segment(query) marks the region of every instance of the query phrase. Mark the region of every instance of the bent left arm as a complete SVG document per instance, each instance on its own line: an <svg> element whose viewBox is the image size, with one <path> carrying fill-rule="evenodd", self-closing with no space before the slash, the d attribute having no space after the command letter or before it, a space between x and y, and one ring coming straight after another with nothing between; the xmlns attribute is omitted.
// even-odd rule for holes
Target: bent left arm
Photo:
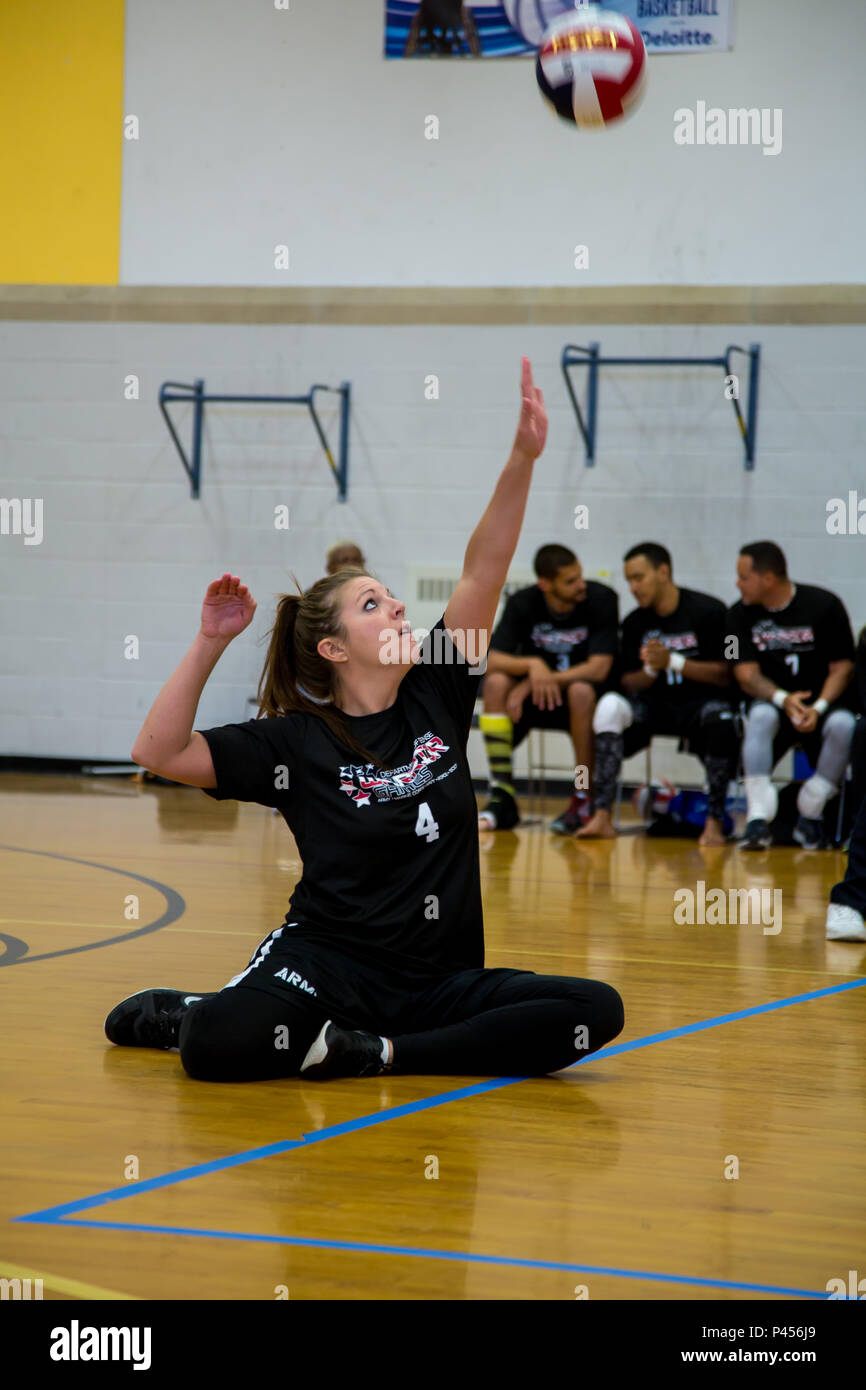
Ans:
<svg viewBox="0 0 866 1390"><path fill-rule="evenodd" d="M512 450L489 503L467 546L462 575L450 599L444 615L444 623L454 644L471 664L480 664L486 655L492 626L500 596L516 547L523 521L534 461L542 452L546 438L547 419L542 392L533 385L531 366L528 358L522 358L522 408Z"/></svg>
<svg viewBox="0 0 866 1390"><path fill-rule="evenodd" d="M696 682L723 687L730 685L731 681L730 671L724 662L703 661L690 659L686 659L682 673L685 678Z"/></svg>
<svg viewBox="0 0 866 1390"><path fill-rule="evenodd" d="M687 658L680 672L684 678L699 683L724 687L730 684L730 672L725 661L716 661ZM658 672L669 669L671 653L662 643L656 640L651 640L641 648L641 659Z"/></svg>
<svg viewBox="0 0 866 1390"><path fill-rule="evenodd" d="M586 681L595 684L602 684L607 679L613 664L613 655L597 653L588 657L583 663L567 668L562 671L555 671L551 673L553 680L565 689L575 681Z"/></svg>
<svg viewBox="0 0 866 1390"><path fill-rule="evenodd" d="M854 672L854 663L846 659L828 662L828 673L819 696L831 704L841 696L851 682Z"/></svg>

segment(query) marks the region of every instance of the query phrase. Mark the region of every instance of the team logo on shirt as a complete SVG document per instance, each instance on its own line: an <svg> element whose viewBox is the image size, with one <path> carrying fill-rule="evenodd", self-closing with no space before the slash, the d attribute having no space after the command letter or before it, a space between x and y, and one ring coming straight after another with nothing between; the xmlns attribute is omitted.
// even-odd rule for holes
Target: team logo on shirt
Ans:
<svg viewBox="0 0 866 1390"><path fill-rule="evenodd" d="M589 631L586 626L568 629L558 629L547 623L539 623L534 626L531 633L531 641L538 648L556 655L569 652L573 647L581 645L588 639Z"/></svg>
<svg viewBox="0 0 866 1390"><path fill-rule="evenodd" d="M763 652L768 651L789 650L793 647L809 650L814 649L815 637L812 626L796 627L781 627L771 619L765 619L752 626L752 640L757 650Z"/></svg>
<svg viewBox="0 0 866 1390"><path fill-rule="evenodd" d="M554 628L550 623L539 623L534 626L529 638L538 649L556 656L556 669L561 670L567 669L569 664L569 655L573 647L583 644L590 634L587 627L564 629Z"/></svg>
<svg viewBox="0 0 866 1390"><path fill-rule="evenodd" d="M373 794L378 802L413 796L435 779L431 767L450 749L439 736L428 731L416 739L411 762L393 770L382 771L372 764L340 766L340 788L359 806L369 806ZM456 770L456 763L448 771Z"/></svg>
<svg viewBox="0 0 866 1390"><path fill-rule="evenodd" d="M699 646L697 635L693 632L687 632L676 634L664 633L657 629L645 631L642 638L642 644L652 640L658 641L670 651L681 652L696 652Z"/></svg>

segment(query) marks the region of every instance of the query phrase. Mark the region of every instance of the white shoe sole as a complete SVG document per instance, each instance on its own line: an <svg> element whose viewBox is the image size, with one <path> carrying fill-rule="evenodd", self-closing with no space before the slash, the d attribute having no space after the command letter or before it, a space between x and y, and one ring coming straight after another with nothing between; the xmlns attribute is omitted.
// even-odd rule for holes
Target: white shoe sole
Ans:
<svg viewBox="0 0 866 1390"><path fill-rule="evenodd" d="M826 926L826 939L836 941L866 942L866 924L856 909L847 908L847 905L837 905L831 903L828 907ZM830 920L837 915L833 912L834 907L844 907L845 913L841 920Z"/></svg>
<svg viewBox="0 0 866 1390"><path fill-rule="evenodd" d="M826 939L834 941L844 941L866 943L866 926L859 928L853 926L848 928L827 926L826 935Z"/></svg>
<svg viewBox="0 0 866 1390"><path fill-rule="evenodd" d="M309 1049L300 1067L301 1074L311 1066L319 1064L324 1061L328 1054L328 1050L325 1041L325 1035L327 1028L331 1025L331 1020L327 1020Z"/></svg>

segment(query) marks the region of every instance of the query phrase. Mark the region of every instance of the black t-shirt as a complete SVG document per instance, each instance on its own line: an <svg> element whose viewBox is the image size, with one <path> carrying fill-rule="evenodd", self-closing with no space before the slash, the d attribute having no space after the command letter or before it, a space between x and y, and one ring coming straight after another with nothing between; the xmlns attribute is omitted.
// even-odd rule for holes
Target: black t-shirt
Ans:
<svg viewBox="0 0 866 1390"><path fill-rule="evenodd" d="M858 712L866 715L866 627L864 627L859 634L855 657L855 686L858 704Z"/></svg>
<svg viewBox="0 0 866 1390"><path fill-rule="evenodd" d="M786 691L810 690L809 703L819 698L831 661L855 658L854 639L847 611L839 598L831 592L815 586L797 584L793 599L783 610L773 612L760 605L747 605L740 601L729 610L731 633L739 640L739 662L758 662L760 672ZM850 685L838 702L847 708L853 694Z"/></svg>
<svg viewBox="0 0 866 1390"><path fill-rule="evenodd" d="M292 894L285 922L299 936L346 946L357 955L399 967L402 961L451 971L484 966L484 951L476 804L466 751L481 670L464 662L440 619L421 644L421 658L402 678L395 703L379 714L343 716L357 741L382 758L387 771L365 764L315 714L299 713L200 730L209 744L218 786L204 791L216 800L235 799L278 808L295 836L304 870Z"/></svg>
<svg viewBox="0 0 866 1390"><path fill-rule="evenodd" d="M726 608L719 599L680 586L677 608L670 614L660 616L651 608L637 608L624 619L622 630L622 674L642 669L640 648L651 639L657 640L672 652L681 653L687 660L710 661L725 661ZM678 706L699 702L730 699L730 688L693 681L668 668L659 673L651 687L640 693L640 698L651 703L656 701Z"/></svg>
<svg viewBox="0 0 866 1390"><path fill-rule="evenodd" d="M536 584L518 591L508 599L499 622L490 639L490 649L512 655L541 657L552 670L564 670L583 663L594 654L616 655L618 648L618 597L614 590L603 584L589 580L585 599L566 613L558 614L550 609L540 588Z"/></svg>

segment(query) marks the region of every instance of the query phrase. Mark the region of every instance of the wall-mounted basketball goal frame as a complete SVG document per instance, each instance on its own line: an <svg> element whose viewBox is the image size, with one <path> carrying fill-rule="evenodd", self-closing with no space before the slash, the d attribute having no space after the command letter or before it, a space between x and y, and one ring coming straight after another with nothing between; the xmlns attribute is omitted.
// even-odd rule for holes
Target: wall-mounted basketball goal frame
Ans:
<svg viewBox="0 0 866 1390"><path fill-rule="evenodd" d="M346 380L338 387L315 384L305 396L274 396L206 394L204 380L197 379L191 384L164 382L159 389L159 405L191 485L191 498L200 498L202 438L205 405L211 403L300 404L307 406L330 468L336 480L339 501L346 501L348 473L348 432L351 386ZM334 392L341 396L340 423L339 462L335 461L315 406L316 392ZM191 402L193 406L192 439L192 454L188 458L166 407L168 403L175 401Z"/></svg>
<svg viewBox="0 0 866 1390"><path fill-rule="evenodd" d="M592 342L588 347L565 345L561 358L562 370L585 446L585 463L587 467L594 467L598 403L599 369L603 366L651 366L708 367L721 368L726 378L734 379L725 389L727 398L731 400L743 441L745 471L754 471L760 359L760 344L752 343L748 349L730 344L722 357L602 357L599 342ZM731 353L742 353L749 358L749 385L745 419L740 407L739 394L739 375L731 369ZM569 367L584 366L589 372L586 419L583 415L569 375Z"/></svg>

